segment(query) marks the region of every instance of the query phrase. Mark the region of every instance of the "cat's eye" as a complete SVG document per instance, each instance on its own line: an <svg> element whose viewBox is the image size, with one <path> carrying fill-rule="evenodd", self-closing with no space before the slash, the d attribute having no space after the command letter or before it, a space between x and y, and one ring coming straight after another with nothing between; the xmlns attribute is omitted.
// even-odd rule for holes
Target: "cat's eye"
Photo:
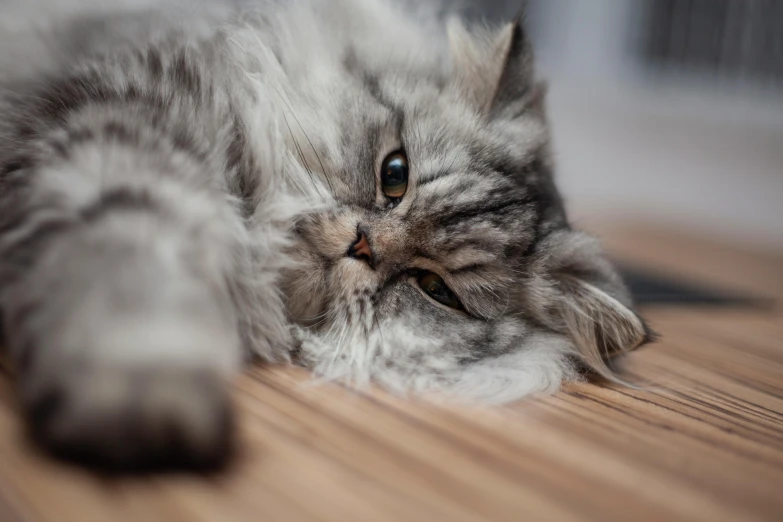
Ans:
<svg viewBox="0 0 783 522"><path fill-rule="evenodd" d="M381 174L381 184L383 192L387 197L394 199L399 199L403 197L407 191L409 170L407 157L403 151L397 151L386 157L382 165Z"/></svg>
<svg viewBox="0 0 783 522"><path fill-rule="evenodd" d="M418 283L421 289L430 297L439 303L445 306L456 309L462 309L461 304L455 295L448 287L443 279L435 273L429 272L421 272L418 277Z"/></svg>

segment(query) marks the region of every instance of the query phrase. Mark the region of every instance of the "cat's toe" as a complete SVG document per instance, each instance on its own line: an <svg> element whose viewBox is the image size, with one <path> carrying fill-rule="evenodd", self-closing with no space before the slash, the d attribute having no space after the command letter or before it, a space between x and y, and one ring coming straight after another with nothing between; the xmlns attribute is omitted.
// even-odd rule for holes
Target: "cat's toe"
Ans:
<svg viewBox="0 0 783 522"><path fill-rule="evenodd" d="M107 470L142 471L167 468L216 469L228 462L234 440L233 411L224 380L211 372L192 369L157 369L93 368L63 373L38 387L38 391L24 400L32 437L57 456Z"/></svg>

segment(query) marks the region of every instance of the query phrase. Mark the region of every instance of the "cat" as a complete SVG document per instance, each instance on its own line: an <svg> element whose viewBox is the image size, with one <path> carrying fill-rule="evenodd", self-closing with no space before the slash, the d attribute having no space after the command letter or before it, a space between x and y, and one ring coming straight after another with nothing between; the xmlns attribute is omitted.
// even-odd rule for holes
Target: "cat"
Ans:
<svg viewBox="0 0 783 522"><path fill-rule="evenodd" d="M54 454L120 470L163 465L209 468L227 462L236 435L228 382L249 360L301 364L323 377L361 385L375 382L396 393L440 394L462 400L498 403L556 390L564 380L580 378L586 368L609 379L617 379L606 357L635 348L651 338L622 280L593 238L571 228L554 180L543 84L535 76L532 48L519 19L495 28L473 25L425 6L386 0L297 0L290 2L260 1L225 13L197 16L199 31L181 20L150 25L157 18L124 12L64 16L55 30L18 40L0 91L0 298L7 355L14 368L20 405L33 438Z"/></svg>

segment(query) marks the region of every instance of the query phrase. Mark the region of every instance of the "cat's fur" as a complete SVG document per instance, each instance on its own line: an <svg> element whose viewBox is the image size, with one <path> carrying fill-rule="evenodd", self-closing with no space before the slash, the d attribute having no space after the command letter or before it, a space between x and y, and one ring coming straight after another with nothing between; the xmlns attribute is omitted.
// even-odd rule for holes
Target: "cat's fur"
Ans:
<svg viewBox="0 0 783 522"><path fill-rule="evenodd" d="M324 376L361 384L374 381L398 392L444 392L473 400L502 401L556 389L563 379L576 378L580 362L611 378L605 356L633 348L648 338L645 325L633 311L624 285L592 239L570 228L553 181L542 86L535 81L531 50L518 21L495 30L472 28L453 18L446 29L435 14L381 0L262 2L228 22L220 9L196 18L200 30L179 21L151 31L149 24L127 24L129 14L65 18L49 36L34 36L34 53L16 39L14 60L6 60L0 105L0 298L7 347L17 370L19 396L34 435L51 449L121 467L162 462L207 465L222 461L232 438L226 380L252 355L273 362L297 361ZM396 207L382 193L377 179L384 156L404 148L412 165L409 190ZM439 273L460 298L465 310L450 310L429 298L416 286L412 268ZM345 255L360 229L366 232L373 251L373 265Z"/></svg>

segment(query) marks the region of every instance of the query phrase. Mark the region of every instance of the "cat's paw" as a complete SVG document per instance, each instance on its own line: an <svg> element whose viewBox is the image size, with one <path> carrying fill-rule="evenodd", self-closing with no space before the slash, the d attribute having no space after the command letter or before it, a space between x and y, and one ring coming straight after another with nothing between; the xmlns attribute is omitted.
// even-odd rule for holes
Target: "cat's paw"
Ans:
<svg viewBox="0 0 783 522"><path fill-rule="evenodd" d="M57 456L99 468L118 471L142 471L165 468L216 469L228 462L234 440L234 419L227 386L223 379L211 372L193 369L178 369L103 367L93 367L60 372L54 377L38 383L37 389L24 400L30 430L33 438Z"/></svg>

